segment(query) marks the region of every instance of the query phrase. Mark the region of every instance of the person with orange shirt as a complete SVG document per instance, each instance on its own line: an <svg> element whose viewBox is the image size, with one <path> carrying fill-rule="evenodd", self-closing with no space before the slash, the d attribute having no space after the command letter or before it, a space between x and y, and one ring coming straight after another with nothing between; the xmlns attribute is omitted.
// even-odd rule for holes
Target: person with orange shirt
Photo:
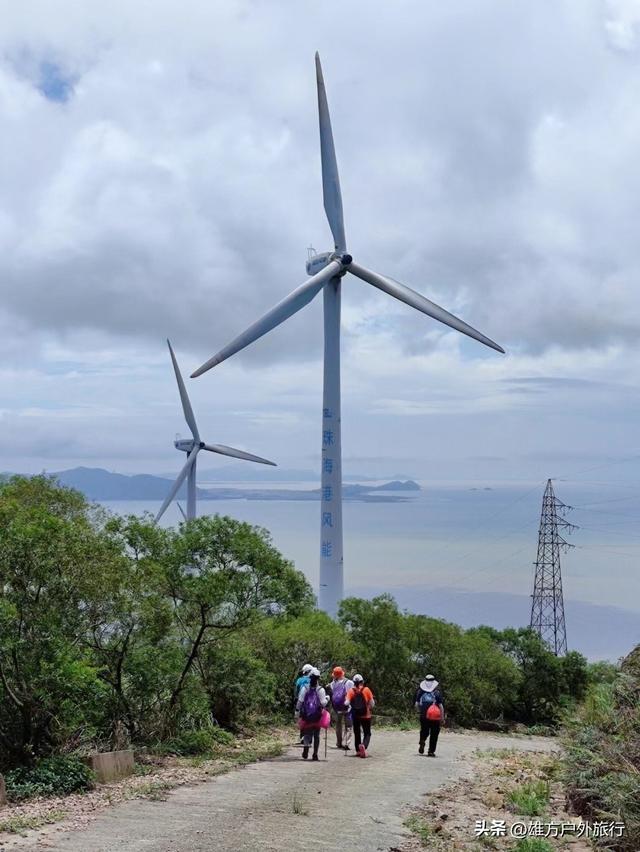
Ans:
<svg viewBox="0 0 640 852"><path fill-rule="evenodd" d="M357 674L353 678L353 687L347 694L347 702L353 719L354 739L357 757L366 758L371 738L371 729L372 711L375 704L373 693L364 683L363 675Z"/></svg>

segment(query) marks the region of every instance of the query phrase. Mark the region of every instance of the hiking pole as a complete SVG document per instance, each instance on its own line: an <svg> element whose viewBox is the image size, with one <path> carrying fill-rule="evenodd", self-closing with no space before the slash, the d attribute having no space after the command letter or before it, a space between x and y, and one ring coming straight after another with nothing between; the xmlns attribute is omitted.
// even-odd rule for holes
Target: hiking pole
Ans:
<svg viewBox="0 0 640 852"><path fill-rule="evenodd" d="M324 758L326 761L327 757L327 747L328 731L326 727L325 730L325 734L324 753Z"/></svg>

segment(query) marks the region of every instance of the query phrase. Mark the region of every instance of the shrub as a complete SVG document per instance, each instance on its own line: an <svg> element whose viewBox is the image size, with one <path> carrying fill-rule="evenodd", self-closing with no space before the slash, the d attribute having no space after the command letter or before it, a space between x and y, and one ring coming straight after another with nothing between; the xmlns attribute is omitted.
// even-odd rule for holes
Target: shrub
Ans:
<svg viewBox="0 0 640 852"><path fill-rule="evenodd" d="M182 756L191 756L207 754L213 751L216 745L230 745L233 741L233 735L219 728L210 728L183 732L166 743L160 750Z"/></svg>
<svg viewBox="0 0 640 852"><path fill-rule="evenodd" d="M516 813L528 816L540 816L544 813L549 803L550 791L548 782L544 781L534 781L525 784L517 788L510 793L508 797L513 809Z"/></svg>
<svg viewBox="0 0 640 852"><path fill-rule="evenodd" d="M10 801L20 801L38 796L62 795L91 789L93 785L93 774L87 765L79 758L72 756L58 756L43 759L39 761L32 767L21 767L8 772L5 777L7 795Z"/></svg>

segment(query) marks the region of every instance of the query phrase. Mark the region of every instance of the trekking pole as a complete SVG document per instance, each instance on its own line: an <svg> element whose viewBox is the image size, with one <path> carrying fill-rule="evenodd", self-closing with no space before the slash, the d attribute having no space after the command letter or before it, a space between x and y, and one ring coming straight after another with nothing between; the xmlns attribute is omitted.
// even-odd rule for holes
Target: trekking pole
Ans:
<svg viewBox="0 0 640 852"><path fill-rule="evenodd" d="M328 731L326 727L325 730L325 734L324 753L324 758L326 761L327 757L327 747Z"/></svg>

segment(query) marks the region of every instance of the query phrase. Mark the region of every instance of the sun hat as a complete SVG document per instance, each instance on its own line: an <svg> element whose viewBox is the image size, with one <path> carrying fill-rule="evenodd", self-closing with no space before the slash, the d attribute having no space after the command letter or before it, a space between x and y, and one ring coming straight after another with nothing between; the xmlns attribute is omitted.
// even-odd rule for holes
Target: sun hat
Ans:
<svg viewBox="0 0 640 852"><path fill-rule="evenodd" d="M420 689L426 692L432 692L439 686L439 682L435 679L433 675L428 674L425 678L420 684Z"/></svg>
<svg viewBox="0 0 640 852"><path fill-rule="evenodd" d="M307 664L303 665L302 670L303 675L308 675L314 667L310 664Z"/></svg>
<svg viewBox="0 0 640 852"><path fill-rule="evenodd" d="M313 667L312 666L309 672L308 671L309 676L321 677L320 676L320 672L317 668Z"/></svg>
<svg viewBox="0 0 640 852"><path fill-rule="evenodd" d="M355 674L353 678L353 680L354 684L364 682L364 677L360 674Z"/></svg>

